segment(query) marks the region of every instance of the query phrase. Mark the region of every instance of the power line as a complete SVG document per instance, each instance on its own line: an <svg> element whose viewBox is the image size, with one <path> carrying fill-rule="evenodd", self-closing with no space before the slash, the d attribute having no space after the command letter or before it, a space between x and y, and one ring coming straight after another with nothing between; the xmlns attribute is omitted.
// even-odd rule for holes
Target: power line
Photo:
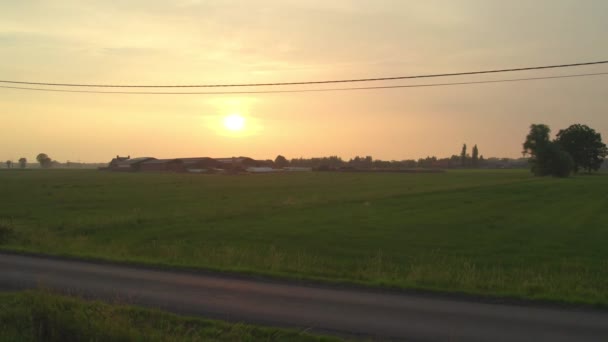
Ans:
<svg viewBox="0 0 608 342"><path fill-rule="evenodd" d="M149 95L218 95L241 94L257 94L290 93L320 92L343 91L368 90L406 88L440 87L449 86L485 84L529 81L571 78L608 75L608 71L607 72L595 73L577 74L554 76L536 77L509 79L478 81L443 83L420 84L408 85L381 86L359 87L337 88L304 89L282 90L242 91L212 92L160 92L138 91L128 92L130 91L107 91L85 90L56 89L48 88L38 88L5 86L0 86L0 88L36 91L75 93L112 94L126 94Z"/></svg>
<svg viewBox="0 0 608 342"><path fill-rule="evenodd" d="M271 86L311 85L312 84L349 83L379 81L386 81L410 79L443 77L486 74L551 69L585 66L604 64L608 64L608 60L603 61L587 62L568 64L539 66L518 68L488 70L452 73L405 76L352 79L292 82L266 83L248 83L226 84L179 85L119 85L97 84L52 83L48 82L39 82L0 80L0 83L34 85L53 86L76 87L95 87L118 88L202 88L225 87L248 87Z"/></svg>

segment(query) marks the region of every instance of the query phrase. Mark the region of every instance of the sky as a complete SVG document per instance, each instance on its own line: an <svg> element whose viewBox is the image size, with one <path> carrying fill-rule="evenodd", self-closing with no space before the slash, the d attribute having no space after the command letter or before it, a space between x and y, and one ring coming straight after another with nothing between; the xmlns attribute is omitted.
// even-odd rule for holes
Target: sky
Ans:
<svg viewBox="0 0 608 342"><path fill-rule="evenodd" d="M0 80L106 84L203 84L308 81L443 73L608 60L607 0L474 0L416 1L396 0L358 1L322 0L232 1L159 0L103 1L20 0L0 2ZM477 145L482 156L521 157L522 143L531 123L546 123L555 132L575 123L588 124L608 140L608 76L464 86L306 93L202 95L139 95L42 92L0 88L0 160L27 158L32 161L40 151L59 161L106 162L117 154L163 158L205 156L215 157L248 156L261 159L271 159L280 154L290 158L338 155L348 159L357 155L392 160L459 154L463 143ZM608 65L532 72L372 83L368 85L417 84L547 76L608 71ZM224 122L227 116L242 118L242 130L230 131ZM293 86L289 89L323 88L328 86Z"/></svg>

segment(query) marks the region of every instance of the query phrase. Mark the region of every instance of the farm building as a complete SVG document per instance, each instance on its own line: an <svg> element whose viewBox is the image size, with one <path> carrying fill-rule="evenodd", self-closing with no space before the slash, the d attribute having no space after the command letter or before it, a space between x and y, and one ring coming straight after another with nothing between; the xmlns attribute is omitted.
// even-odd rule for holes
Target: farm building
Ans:
<svg viewBox="0 0 608 342"><path fill-rule="evenodd" d="M141 163L139 171L146 172L180 172L184 170L182 161L178 159L151 159Z"/></svg>
<svg viewBox="0 0 608 342"><path fill-rule="evenodd" d="M111 169L117 166L119 162L122 162L127 160L130 159L130 156L124 157L120 157L118 154L116 157L112 159L108 165L108 168Z"/></svg>
<svg viewBox="0 0 608 342"><path fill-rule="evenodd" d="M113 171L132 172L139 171L142 163L151 160L155 160L155 158L147 157L141 157L139 158L130 158L120 161L115 162L112 166L111 164L109 168L112 172Z"/></svg>
<svg viewBox="0 0 608 342"><path fill-rule="evenodd" d="M260 173L262 169L273 169L275 163L271 160L256 160L246 157L216 158L202 157L188 158L158 159L149 157L135 158L115 156L109 164L106 170L117 171L128 171L132 172L136 171L149 172L192 172L197 173L218 170L236 171L255 170Z"/></svg>
<svg viewBox="0 0 608 342"><path fill-rule="evenodd" d="M145 161L141 164L140 171L145 172L203 172L221 167L221 163L214 159L206 157L199 157L197 158L187 158L165 159L158 159Z"/></svg>
<svg viewBox="0 0 608 342"><path fill-rule="evenodd" d="M248 157L240 157L224 158L216 158L216 160L221 163L223 169L239 169L244 170L248 168L255 167L274 167L274 162L271 160L255 160Z"/></svg>
<svg viewBox="0 0 608 342"><path fill-rule="evenodd" d="M215 169L221 168L221 163L217 160L212 158L206 157L200 157L196 158L179 158L183 163L185 171L192 172L200 172Z"/></svg>

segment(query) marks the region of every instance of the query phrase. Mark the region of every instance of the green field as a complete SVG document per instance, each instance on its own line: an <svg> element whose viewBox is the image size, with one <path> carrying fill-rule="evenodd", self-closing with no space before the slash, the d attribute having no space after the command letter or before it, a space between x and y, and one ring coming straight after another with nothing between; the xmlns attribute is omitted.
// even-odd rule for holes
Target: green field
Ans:
<svg viewBox="0 0 608 342"><path fill-rule="evenodd" d="M436 174L307 173L259 175L125 174L90 171L45 170L33 171L0 171L0 194L3 198L0 214L0 239L4 240L1 248L114 260L262 274L293 278L317 279L380 286L421 289L604 305L608 304L608 174L584 175L563 179L533 177L526 170L474 171L454 171Z"/></svg>
<svg viewBox="0 0 608 342"><path fill-rule="evenodd" d="M117 304L106 304L96 301L89 301L56 295L41 291L34 292L10 293L0 293L0 341L43 341L47 342L86 341L229 341L340 341L335 338L321 337L289 330L256 327L242 324L232 324L175 315L160 311Z"/></svg>

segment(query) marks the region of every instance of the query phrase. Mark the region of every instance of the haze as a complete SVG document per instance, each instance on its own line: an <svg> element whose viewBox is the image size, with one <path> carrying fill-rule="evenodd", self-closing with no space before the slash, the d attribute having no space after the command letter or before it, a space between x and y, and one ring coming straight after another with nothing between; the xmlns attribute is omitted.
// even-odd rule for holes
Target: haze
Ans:
<svg viewBox="0 0 608 342"><path fill-rule="evenodd" d="M285 1L145 1L18 1L1 3L0 40L0 79L13 80L119 84L186 84L299 81L438 73L607 60L608 2L604 1ZM555 131L576 122L586 124L608 137L608 103L606 97L608 75L586 78L448 87L317 93L229 95L138 95L53 93L0 88L0 112L3 120L0 136L0 161L24 156L33 161L37 153L46 152L55 160L108 161L115 154L163 158L197 156L226 157L240 155L266 159L281 154L289 158L336 155L347 158L360 154L382 159L401 159L458 154L463 143L478 145L483 156L518 157L530 123L546 123ZM465 81L608 71L607 65L540 72L453 78L448 81ZM224 117L237 114L245 119L246 128L235 132L224 129ZM389 83L393 84L431 83L427 81Z"/></svg>

